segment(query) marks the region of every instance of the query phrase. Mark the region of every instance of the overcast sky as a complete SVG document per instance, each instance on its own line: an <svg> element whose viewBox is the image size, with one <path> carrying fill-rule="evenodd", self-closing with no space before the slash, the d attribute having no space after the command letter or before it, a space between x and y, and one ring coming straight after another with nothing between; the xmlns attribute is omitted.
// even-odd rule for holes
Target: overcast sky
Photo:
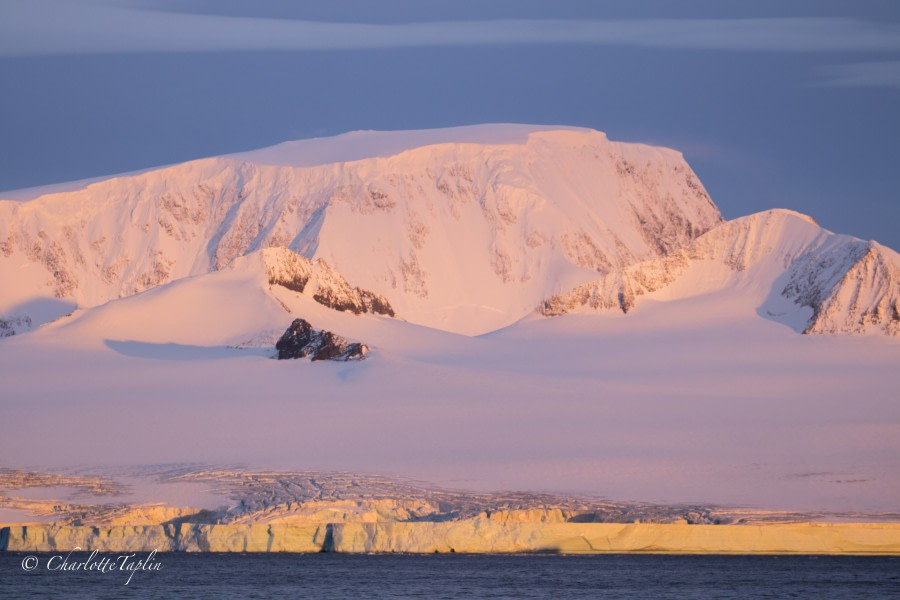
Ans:
<svg viewBox="0 0 900 600"><path fill-rule="evenodd" d="M487 122L514 122L577 125L606 131L612 139L658 143L682 150L728 219L778 205L808 213L829 229L900 246L900 1L875 1L569 0L157 0L0 0L0 189L10 189L121 172L351 130L427 128Z"/></svg>

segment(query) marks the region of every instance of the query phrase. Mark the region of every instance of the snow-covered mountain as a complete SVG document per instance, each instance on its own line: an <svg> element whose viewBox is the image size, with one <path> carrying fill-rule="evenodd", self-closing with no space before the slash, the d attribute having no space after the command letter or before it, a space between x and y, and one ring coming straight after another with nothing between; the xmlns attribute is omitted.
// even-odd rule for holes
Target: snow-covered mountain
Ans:
<svg viewBox="0 0 900 600"><path fill-rule="evenodd" d="M478 491L549 490L667 503L690 502L809 510L894 511L900 494L898 406L898 255L878 244L827 232L802 215L776 209L725 223L677 152L613 142L593 131L519 126L486 126L422 132L358 133L205 160L105 180L16 193L0 204L0 335L35 330L0 340L0 419L6 427L0 467L88 465L245 464L267 471L378 473ZM270 360L289 326L288 353L306 360ZM366 361L308 361L325 347L339 359L361 356L366 345ZM864 338L841 335L801 336L794 331L870 333Z"/></svg>
<svg viewBox="0 0 900 600"><path fill-rule="evenodd" d="M807 217L779 209L725 222L682 156L673 150L613 142L593 130L516 125L486 125L414 132L358 132L325 139L290 142L262 150L192 162L104 180L12 193L0 205L0 335L16 334L78 308L87 308L228 268L254 283L237 304L252 310L251 296L284 303L274 285L336 310L394 316L419 325L470 335L499 329L538 311L545 315L614 309L627 312L643 299L670 300L730 290L752 311L807 333L878 333L896 336L900 330L900 260L895 252L878 244L826 232ZM167 291L160 298L180 297L181 308L194 301L188 293ZM190 289L201 290L225 280L200 278ZM273 317L263 319L268 331L285 327ZM233 328L232 335L253 337L252 331ZM233 321L250 327L254 318Z"/></svg>
<svg viewBox="0 0 900 600"><path fill-rule="evenodd" d="M468 334L480 333L508 325L532 311L544 298L637 262L666 255L722 221L718 211L681 155L673 150L611 142L601 133L592 130L492 125L419 132L360 132L328 139L293 142L255 152L203 160L77 186L23 201L0 201L0 278L11 283L0 290L0 317L27 316L37 297L64 299L84 308L131 295L177 279L221 269L242 255L269 247L287 247L309 259L322 259L354 286L385 297L399 316L415 323Z"/></svg>
<svg viewBox="0 0 900 600"><path fill-rule="evenodd" d="M900 255L877 243L832 233L820 227L809 217L788 210L771 210L724 223L702 235L687 246L664 257L636 264L548 299L539 309L544 315L557 315L575 311L620 310L626 313L643 299L670 300L702 295L725 289L734 290L757 308L760 315L787 324L804 333L880 333L895 336L900 332Z"/></svg>

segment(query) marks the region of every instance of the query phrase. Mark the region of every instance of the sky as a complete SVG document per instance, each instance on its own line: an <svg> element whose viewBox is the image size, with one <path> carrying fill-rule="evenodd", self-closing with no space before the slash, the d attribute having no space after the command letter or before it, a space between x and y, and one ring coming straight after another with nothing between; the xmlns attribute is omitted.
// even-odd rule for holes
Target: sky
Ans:
<svg viewBox="0 0 900 600"><path fill-rule="evenodd" d="M900 17L900 3L890 0L760 0L753 2L710 0L255 0L0 0L0 191L124 172L271 145L287 140L331 135L358 129L412 129L499 122L576 125L605 131L611 139L659 144L682 150L727 219L778 206L807 213L828 229L879 241L900 250Z"/></svg>

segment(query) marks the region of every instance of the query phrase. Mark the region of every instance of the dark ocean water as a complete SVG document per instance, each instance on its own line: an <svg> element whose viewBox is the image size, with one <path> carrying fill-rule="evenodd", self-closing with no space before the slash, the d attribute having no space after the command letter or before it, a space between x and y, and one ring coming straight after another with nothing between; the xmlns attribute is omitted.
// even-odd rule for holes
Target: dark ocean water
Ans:
<svg viewBox="0 0 900 600"><path fill-rule="evenodd" d="M605 555L593 556L519 555L385 555L293 554L160 554L155 558L161 570L135 572L129 585L125 585L129 572L116 570L107 572L47 570L47 562L54 554L0 553L0 599L56 598L97 599L132 598L198 598L221 599L268 598L411 598L434 599L479 598L639 598L644 599L679 598L900 598L900 557L732 556ZM95 561L106 557L114 565L119 554L111 553L96 557ZM84 561L88 554L72 554L68 562ZM38 566L26 572L22 564ZM146 558L146 552L135 555L135 559ZM63 559L55 559L51 566L58 566Z"/></svg>

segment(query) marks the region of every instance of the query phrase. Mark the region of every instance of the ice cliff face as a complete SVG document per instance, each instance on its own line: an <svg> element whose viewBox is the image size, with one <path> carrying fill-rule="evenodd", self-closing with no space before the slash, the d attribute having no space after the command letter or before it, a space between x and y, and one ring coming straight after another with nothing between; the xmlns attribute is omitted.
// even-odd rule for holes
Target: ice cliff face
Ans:
<svg viewBox="0 0 900 600"><path fill-rule="evenodd" d="M242 525L177 523L151 526L121 526L81 527L46 525L14 525L0 528L0 551L21 552L65 552L73 550L108 552L256 552L423 553L541 553L564 554L650 553L689 554L826 554L895 555L900 553L897 523L799 523L767 525L709 525L634 523L501 523L476 518L458 521L436 522L417 522Z"/></svg>
<svg viewBox="0 0 900 600"><path fill-rule="evenodd" d="M514 322L546 297L596 277L673 251L720 222L720 214L681 155L671 150L611 142L600 132L588 130L485 126L457 135L451 130L411 138L417 144L393 154L384 150L408 133L370 135L365 141L377 147L363 158L316 164L294 160L290 148L194 161L137 175L115 177L74 190L41 196L29 201L0 201L0 279L17 282L0 291L0 316L28 316L20 308L36 297L67 298L85 307L128 296L174 280L223 268L238 257L264 248L289 248L318 263L316 279L344 277L373 295L341 290L349 310L396 311L412 322L467 333L486 331ZM308 142L309 146L337 159L334 139ZM341 143L352 148L361 138L341 136Z"/></svg>
<svg viewBox="0 0 900 600"><path fill-rule="evenodd" d="M722 224L666 257L636 264L550 298L540 305L539 312L549 316L587 310L631 310L642 295L659 299L672 299L732 288L758 302L759 313L771 319L788 323L804 333L877 333L895 336L900 332L900 259L894 251L876 243L831 233L819 227L808 217L790 211L772 210Z"/></svg>

